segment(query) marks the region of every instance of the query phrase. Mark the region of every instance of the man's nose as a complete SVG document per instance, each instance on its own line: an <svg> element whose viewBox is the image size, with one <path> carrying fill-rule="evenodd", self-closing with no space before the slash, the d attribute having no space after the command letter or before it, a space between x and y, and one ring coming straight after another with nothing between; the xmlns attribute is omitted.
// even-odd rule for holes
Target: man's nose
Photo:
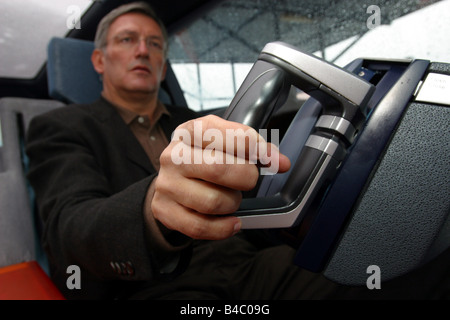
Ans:
<svg viewBox="0 0 450 320"><path fill-rule="evenodd" d="M138 56L149 57L149 49L147 44L146 39L139 39L139 41L137 45L136 52L136 53Z"/></svg>

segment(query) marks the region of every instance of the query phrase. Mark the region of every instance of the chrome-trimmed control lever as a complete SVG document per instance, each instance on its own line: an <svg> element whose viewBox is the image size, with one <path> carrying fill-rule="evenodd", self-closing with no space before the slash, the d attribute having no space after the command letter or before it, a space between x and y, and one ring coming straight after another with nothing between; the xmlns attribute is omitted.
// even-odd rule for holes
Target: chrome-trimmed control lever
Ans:
<svg viewBox="0 0 450 320"><path fill-rule="evenodd" d="M303 52L293 46L280 42L274 42L266 45L241 86L224 115L225 119L243 123L257 129L266 128L272 114L285 103L291 86L295 86L320 102L323 107L323 111L292 169L289 178L279 192L273 196L258 198L244 199L235 215L241 218L243 228L279 228L290 227L300 222L320 189L332 180L340 164L347 154L348 150L365 121L366 115L365 106L375 90L373 85L353 74L321 59Z"/></svg>

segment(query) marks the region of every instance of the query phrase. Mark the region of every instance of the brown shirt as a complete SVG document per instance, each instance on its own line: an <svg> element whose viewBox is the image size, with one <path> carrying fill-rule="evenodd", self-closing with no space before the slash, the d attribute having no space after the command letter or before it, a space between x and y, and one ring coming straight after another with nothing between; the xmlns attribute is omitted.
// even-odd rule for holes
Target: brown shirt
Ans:
<svg viewBox="0 0 450 320"><path fill-rule="evenodd" d="M164 104L158 101L154 114L153 120L146 116L142 116L131 111L120 107L116 107L120 115L138 140L148 156L154 168L158 171L160 167L159 159L163 150L168 146L169 142L162 129L159 123L159 120L163 114L171 115L164 105Z"/></svg>

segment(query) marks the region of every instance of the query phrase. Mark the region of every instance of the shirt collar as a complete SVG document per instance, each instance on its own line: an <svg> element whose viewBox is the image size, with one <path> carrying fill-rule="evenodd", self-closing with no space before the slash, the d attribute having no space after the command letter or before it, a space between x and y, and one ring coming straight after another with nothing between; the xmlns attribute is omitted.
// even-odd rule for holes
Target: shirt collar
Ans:
<svg viewBox="0 0 450 320"><path fill-rule="evenodd" d="M135 120L140 117L141 117L139 114L125 108L115 105L114 106L117 110L119 114L127 125L129 125ZM154 123L150 124L152 126L159 121L159 120L163 114L170 116L172 115L170 113L162 102L158 100L157 103L156 107L154 111ZM146 120L144 121L149 122L149 118L147 115L143 115L145 116L142 116Z"/></svg>

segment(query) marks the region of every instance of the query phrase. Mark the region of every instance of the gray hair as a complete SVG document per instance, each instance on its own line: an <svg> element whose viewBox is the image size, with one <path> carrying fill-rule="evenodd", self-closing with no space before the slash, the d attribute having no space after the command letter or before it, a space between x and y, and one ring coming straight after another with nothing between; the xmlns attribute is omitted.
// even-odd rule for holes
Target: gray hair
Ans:
<svg viewBox="0 0 450 320"><path fill-rule="evenodd" d="M165 42L165 46L164 55L167 56L168 38L168 34L166 29L162 21L156 14L152 7L144 2L134 2L129 4L123 5L113 10L103 17L98 26L97 29L94 42L95 48L99 49L103 49L107 44L107 36L108 30L112 23L119 17L125 14L134 12L141 13L149 17L155 21L159 26L162 32L163 37Z"/></svg>

